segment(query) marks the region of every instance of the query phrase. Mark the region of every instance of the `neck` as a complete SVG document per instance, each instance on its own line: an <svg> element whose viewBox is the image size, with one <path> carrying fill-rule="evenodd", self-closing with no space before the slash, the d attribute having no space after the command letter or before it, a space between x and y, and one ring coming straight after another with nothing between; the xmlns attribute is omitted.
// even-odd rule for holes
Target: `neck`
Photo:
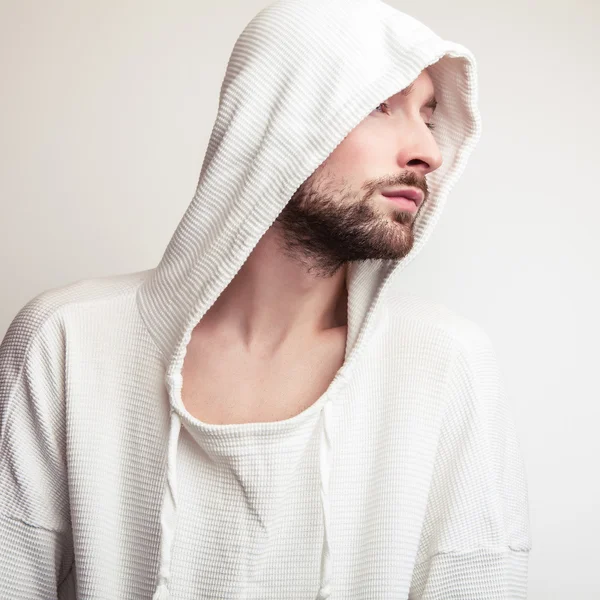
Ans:
<svg viewBox="0 0 600 600"><path fill-rule="evenodd" d="M217 325L219 331L239 340L248 351L256 350L273 352L284 345L300 343L318 338L329 330L345 328L347 323L347 312L346 265L329 278L318 277L309 273L307 265L284 254L279 232L272 226L261 239L235 277L201 320L197 327L213 330Z"/></svg>

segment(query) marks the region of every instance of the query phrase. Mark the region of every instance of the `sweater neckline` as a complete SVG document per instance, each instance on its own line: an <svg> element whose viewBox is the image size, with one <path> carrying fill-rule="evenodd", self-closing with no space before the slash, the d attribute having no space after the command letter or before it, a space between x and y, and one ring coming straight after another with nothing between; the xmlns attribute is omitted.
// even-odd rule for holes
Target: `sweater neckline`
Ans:
<svg viewBox="0 0 600 600"><path fill-rule="evenodd" d="M312 429L317 422L326 402L333 401L338 397L345 374L345 365L342 365L327 388L315 402L294 416L284 419L266 422L251 422L227 424L214 424L205 422L193 416L184 406L179 392L173 399L173 410L178 414L182 424L194 439L204 448L214 454L220 455L241 454L250 451L255 451L262 446L266 447L279 444L297 434L301 436L305 432Z"/></svg>

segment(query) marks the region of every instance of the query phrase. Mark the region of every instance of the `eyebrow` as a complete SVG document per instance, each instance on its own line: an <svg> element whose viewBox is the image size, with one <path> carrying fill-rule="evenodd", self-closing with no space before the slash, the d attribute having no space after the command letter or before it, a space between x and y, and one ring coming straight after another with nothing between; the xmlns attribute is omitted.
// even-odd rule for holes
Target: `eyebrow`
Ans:
<svg viewBox="0 0 600 600"><path fill-rule="evenodd" d="M431 95L427 100L425 104L424 103L424 108L432 108L432 113L436 108L438 103L434 95ZM414 90L414 82L413 82L399 93L404 97L406 97L411 94Z"/></svg>

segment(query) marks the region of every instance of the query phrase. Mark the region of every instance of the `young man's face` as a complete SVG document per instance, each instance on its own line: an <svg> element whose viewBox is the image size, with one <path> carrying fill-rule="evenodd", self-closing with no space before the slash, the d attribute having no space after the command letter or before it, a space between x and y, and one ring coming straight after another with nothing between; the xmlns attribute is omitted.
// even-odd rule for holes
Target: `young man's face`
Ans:
<svg viewBox="0 0 600 600"><path fill-rule="evenodd" d="M397 259L406 255L414 244L413 226L416 215L427 202L428 192L425 176L442 165L442 158L436 142L428 126L434 109L429 105L435 90L430 76L425 69L414 82L408 96L399 92L377 107L353 130L296 192L277 219L288 252L315 265L313 271L323 276L331 275L343 264L349 261L371 259ZM404 205L381 194L395 189L414 186L424 194L420 207Z"/></svg>

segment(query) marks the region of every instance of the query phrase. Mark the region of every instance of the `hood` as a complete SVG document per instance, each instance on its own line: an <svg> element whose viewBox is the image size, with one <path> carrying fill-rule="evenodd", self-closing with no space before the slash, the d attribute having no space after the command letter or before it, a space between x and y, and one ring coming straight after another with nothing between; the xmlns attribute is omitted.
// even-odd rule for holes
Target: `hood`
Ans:
<svg viewBox="0 0 600 600"><path fill-rule="evenodd" d="M162 355L171 411L171 428L168 446L167 480L161 517L161 552L159 578L155 599L169 597L170 564L177 505L175 478L177 443L182 419L189 418L181 402L182 366L192 330L233 278L294 193L356 126L380 104L409 85L428 66L438 102L432 121L435 125L434 135L444 163L426 177L430 196L414 222L414 246L403 259L358 261L347 266L348 312L346 358L338 377L341 382L372 332L386 295L399 285L399 272L416 257L435 227L452 187L463 171L481 132L477 101L476 62L471 52L461 45L442 39L424 24L379 0L280 0L264 8L247 24L234 45L220 91L218 110L198 180L196 191L162 258L138 290L137 303L143 321ZM326 404L322 412L321 465L324 534L320 598L327 598L331 590L329 575L331 557L327 537L327 494L331 449L329 441L330 416Z"/></svg>

